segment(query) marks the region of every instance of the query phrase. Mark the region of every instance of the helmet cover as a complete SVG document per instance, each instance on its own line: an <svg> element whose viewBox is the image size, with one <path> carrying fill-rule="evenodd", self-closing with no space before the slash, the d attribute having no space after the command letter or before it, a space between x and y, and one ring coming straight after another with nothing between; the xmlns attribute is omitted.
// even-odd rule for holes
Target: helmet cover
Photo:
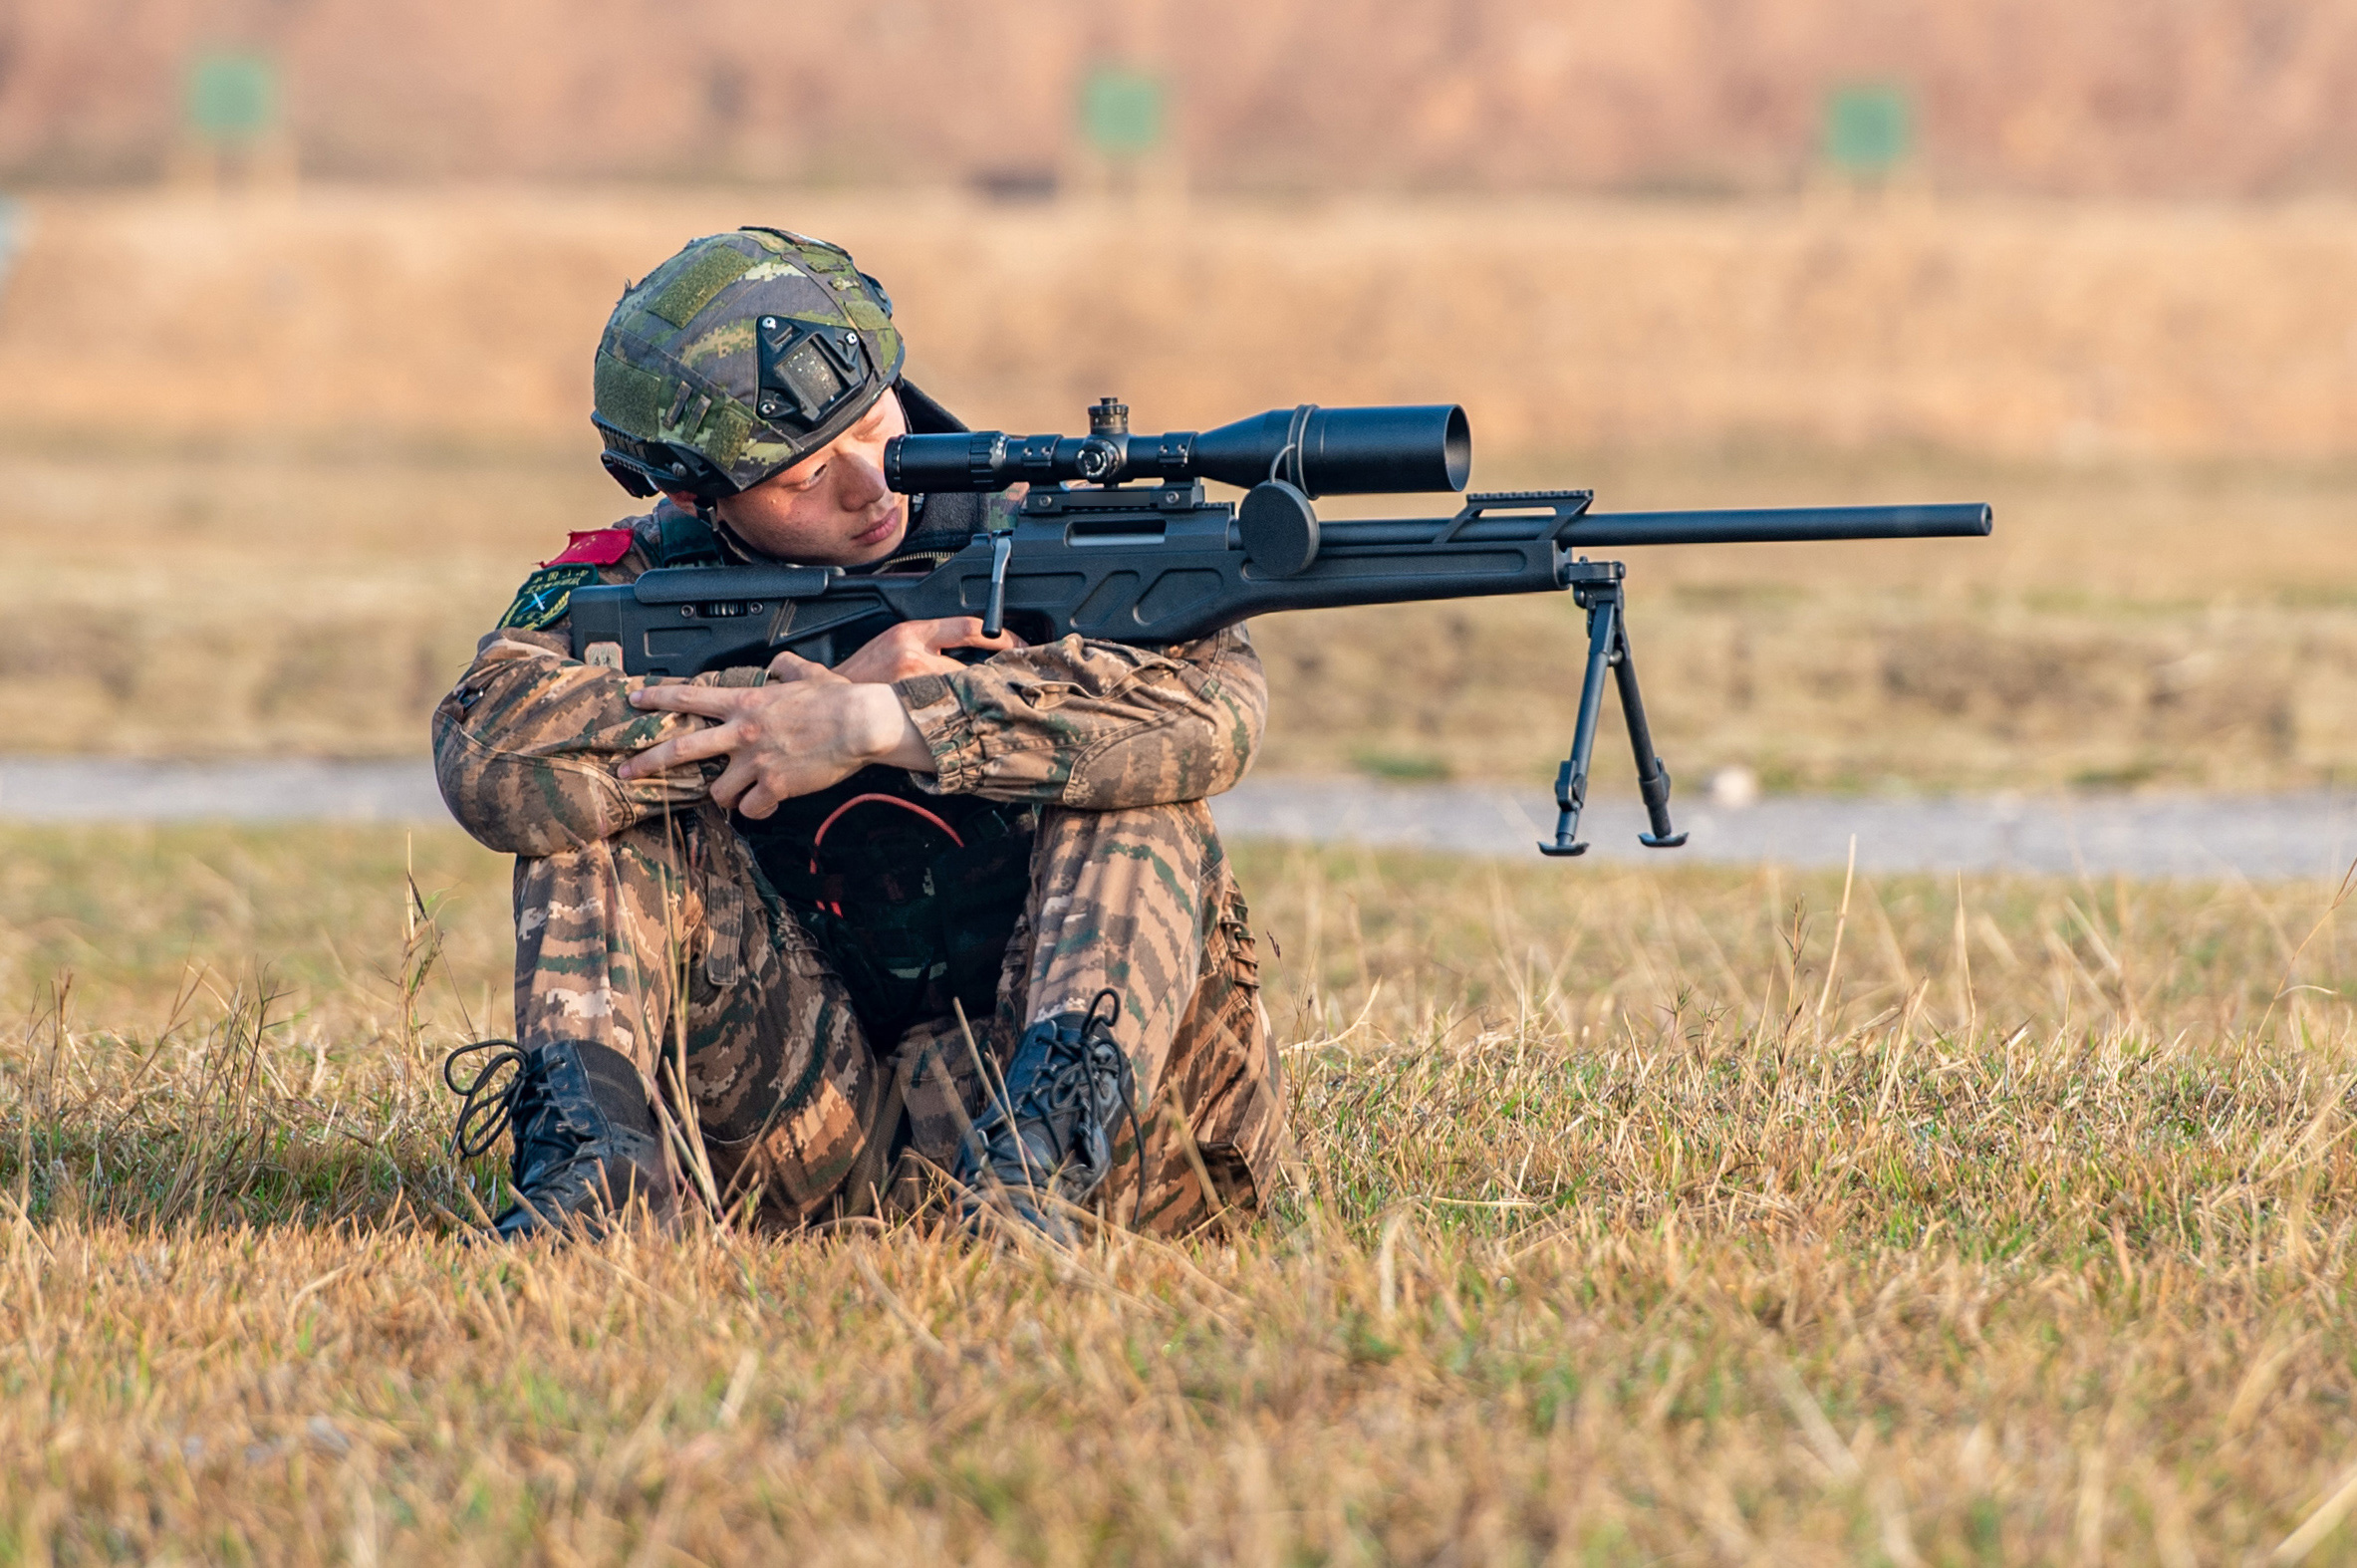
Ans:
<svg viewBox="0 0 2357 1568"><path fill-rule="evenodd" d="M899 377L906 354L888 294L839 247L786 230L750 227L695 240L624 293L610 318L595 357L595 423L605 441L604 466L634 496L683 490L705 504L749 487L828 445L857 423Z"/></svg>

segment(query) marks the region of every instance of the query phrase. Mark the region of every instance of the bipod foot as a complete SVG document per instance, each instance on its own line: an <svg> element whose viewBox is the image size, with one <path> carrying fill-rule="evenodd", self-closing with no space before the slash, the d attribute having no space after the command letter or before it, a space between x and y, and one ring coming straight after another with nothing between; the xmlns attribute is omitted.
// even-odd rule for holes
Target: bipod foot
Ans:
<svg viewBox="0 0 2357 1568"><path fill-rule="evenodd" d="M1557 858L1577 857L1586 853L1590 845L1576 839L1580 817L1583 809L1586 783L1586 757L1575 748L1574 755L1559 768L1556 786L1556 795L1559 814L1555 837L1552 842L1540 840L1537 847L1542 855Z"/></svg>

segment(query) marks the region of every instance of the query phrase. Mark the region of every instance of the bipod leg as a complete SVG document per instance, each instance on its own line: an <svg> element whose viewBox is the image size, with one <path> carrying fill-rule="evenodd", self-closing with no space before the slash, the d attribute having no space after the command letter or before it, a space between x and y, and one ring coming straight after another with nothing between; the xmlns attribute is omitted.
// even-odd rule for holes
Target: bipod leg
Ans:
<svg viewBox="0 0 2357 1568"><path fill-rule="evenodd" d="M1675 831L1669 812L1671 779L1654 746L1629 644L1624 615L1616 619L1612 665L1636 763L1638 780L1652 831L1640 835L1641 843L1650 848L1671 849L1685 845L1689 835Z"/></svg>
<svg viewBox="0 0 2357 1568"><path fill-rule="evenodd" d="M1539 841L1538 848L1546 857L1582 856L1590 846L1577 840L1607 668L1611 664L1620 634L1621 594L1616 584L1581 590L1589 621L1589 647L1581 702L1570 754L1559 769L1555 790L1559 814L1554 842Z"/></svg>

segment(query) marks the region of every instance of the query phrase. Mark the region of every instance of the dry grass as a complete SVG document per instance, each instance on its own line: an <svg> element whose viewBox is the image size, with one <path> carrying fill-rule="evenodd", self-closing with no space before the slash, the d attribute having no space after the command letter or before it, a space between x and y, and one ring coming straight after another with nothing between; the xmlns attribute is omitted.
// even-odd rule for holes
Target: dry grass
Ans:
<svg viewBox="0 0 2357 1568"><path fill-rule="evenodd" d="M166 459L121 464L108 480L101 517L84 463L19 455L0 459L12 495L0 512L0 535L24 598L16 636L0 652L0 714L14 751L210 756L281 751L336 755L423 755L427 714L535 563L562 548L568 528L597 527L625 513L622 494L597 469L543 462L252 459Z"/></svg>
<svg viewBox="0 0 2357 1568"><path fill-rule="evenodd" d="M2032 788L2145 782L2225 788L2306 787L2357 771L2357 642L2346 609L2357 587L2334 576L2346 526L2346 476L2317 468L2016 466L1888 453L1873 456L1654 453L1497 463L1482 483L1591 483L1613 508L1983 496L1998 505L1999 534L1981 542L1632 552L1632 624L1665 754L1687 784L1738 762L1779 788ZM0 649L0 722L12 750L103 753L421 755L427 711L529 569L575 529L611 520L627 500L590 464L551 459L150 458L117 464L98 523L79 461L0 452L0 540L19 588L11 638ZM1581 627L1567 597L1269 618L1255 624L1275 691L1263 769L1549 780L1572 727ZM1629 787L1616 752L1599 787Z"/></svg>
<svg viewBox="0 0 2357 1568"><path fill-rule="evenodd" d="M194 443L355 448L383 442L587 451L591 349L618 292L692 235L749 221L783 223L846 243L893 291L912 342L911 374L970 416L1024 430L1067 429L1096 395L1124 392L1144 429L1196 428L1308 398L1324 403L1462 400L1486 453L1712 446L1736 439L1851 448L1913 444L2025 458L2329 459L2357 450L2357 308L2345 283L2357 251L2357 209L2334 203L2252 207L1963 202L1310 199L996 207L937 194L871 196L793 190L393 189L358 186L225 202L147 192L44 197L0 308L0 427L139 452Z"/></svg>
<svg viewBox="0 0 2357 1568"><path fill-rule="evenodd" d="M419 754L425 713L530 564L624 509L587 443L588 349L619 285L691 233L761 215L843 238L894 288L921 381L976 418L1060 428L1100 392L1127 392L1143 427L1198 425L1294 401L1462 397L1480 434L1476 485L1593 484L1606 507L1989 498L1999 511L1989 543L1641 554L1631 611L1666 752L1683 779L1740 762L1777 787L2312 786L2357 768L2357 662L2344 539L2357 420L2357 320L2344 280L2357 229L2342 209L1361 201L1128 213L1079 202L1031 209L782 191L340 190L223 203L145 194L59 196L36 205L32 244L0 295L0 535L18 592L0 664L0 725L11 749L131 754ZM1276 683L1268 768L1546 779L1571 724L1573 608L1537 601L1270 620L1261 628Z"/></svg>
<svg viewBox="0 0 2357 1568"><path fill-rule="evenodd" d="M416 986L432 929L411 930L397 836L326 831L7 834L0 872L0 961L20 998L75 963L77 999L32 1002L0 1115L0 1343L6 1542L16 1560L462 1561L1314 1560L2147 1561L2347 1560L2357 1186L2350 1146L2353 1028L2329 888L1865 880L1525 867L1246 851L1240 867L1270 934L1270 997L1293 1078L1304 1180L1275 1216L1231 1245L1121 1240L1065 1260L995 1255L918 1232L766 1240L712 1228L554 1253L469 1250L443 1234L467 1180L436 1152L448 1110L426 1072L497 983L505 931L501 866L446 834L417 841L417 885L436 896L443 962ZM171 1019L183 959L232 977L266 954L283 995L269 1010L215 978Z"/></svg>

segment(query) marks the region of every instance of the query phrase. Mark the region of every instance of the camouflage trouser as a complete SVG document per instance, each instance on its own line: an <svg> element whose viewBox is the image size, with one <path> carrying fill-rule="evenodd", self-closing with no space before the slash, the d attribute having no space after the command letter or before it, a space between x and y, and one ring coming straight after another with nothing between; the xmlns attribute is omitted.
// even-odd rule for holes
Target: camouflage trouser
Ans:
<svg viewBox="0 0 2357 1568"><path fill-rule="evenodd" d="M763 1218L788 1225L915 1200L953 1160L958 1137L985 1101L983 1055L993 1076L1028 1023L1083 1009L1106 987L1123 999L1117 1038L1133 1059L1145 1139L1143 1203L1140 1150L1124 1117L1114 1174L1099 1195L1107 1211L1163 1234L1184 1233L1226 1212L1252 1212L1273 1187L1284 1139L1282 1082L1259 991L1247 912L1202 803L1099 812L1051 807L1042 813L1027 911L1008 948L995 1019L921 1021L891 1043L865 1039L842 983L793 915L762 898L748 849L713 808L648 822L577 850L516 861L517 1037L526 1047L564 1039L602 1042L636 1060L706 1154L714 1188L730 1204L754 1192ZM896 1168L886 1155L905 1111L910 1137Z"/></svg>

